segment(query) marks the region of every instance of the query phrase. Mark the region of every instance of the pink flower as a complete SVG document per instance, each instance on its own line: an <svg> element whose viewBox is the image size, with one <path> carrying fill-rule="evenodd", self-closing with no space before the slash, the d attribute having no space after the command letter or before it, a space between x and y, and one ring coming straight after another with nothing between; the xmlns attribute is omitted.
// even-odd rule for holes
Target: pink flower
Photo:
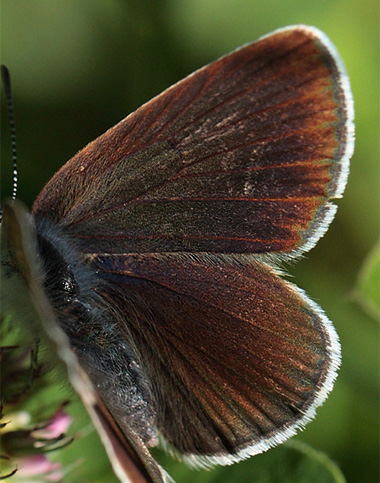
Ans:
<svg viewBox="0 0 380 483"><path fill-rule="evenodd" d="M53 439L57 438L61 435L66 432L71 422L71 417L60 408L55 414L52 419L50 423L46 426L41 428L42 429L37 429L32 432L32 436L37 439Z"/></svg>
<svg viewBox="0 0 380 483"><path fill-rule="evenodd" d="M18 469L16 474L18 478L19 477L27 479L30 481L29 477L34 476L43 476L44 480L42 481L55 482L60 481L63 477L63 473L61 470L61 464L52 462L43 454L39 454L27 457L26 457L17 461Z"/></svg>

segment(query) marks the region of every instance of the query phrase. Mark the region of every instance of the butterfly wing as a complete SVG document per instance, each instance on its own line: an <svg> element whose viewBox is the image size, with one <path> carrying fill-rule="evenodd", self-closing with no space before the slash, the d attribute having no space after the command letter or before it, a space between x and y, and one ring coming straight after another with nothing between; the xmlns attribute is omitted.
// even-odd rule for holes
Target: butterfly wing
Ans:
<svg viewBox="0 0 380 483"><path fill-rule="evenodd" d="M314 416L316 407L324 401L334 382L340 358L338 339L333 327L318 307L293 285L283 280L267 265L253 261L244 265L231 256L174 254L136 255L91 255L93 269L100 270L106 283L99 288L100 294L123 314L125 340L133 338L156 400L157 425L169 446L180 452L192 464L227 464L263 451L285 440Z"/></svg>
<svg viewBox="0 0 380 483"><path fill-rule="evenodd" d="M346 181L349 157L353 151L352 99L342 63L328 40L316 29L300 26L280 30L203 68L158 96L78 153L50 181L33 204L34 217L52 219L71 240L83 260L106 283L95 288L106 303L115 305L121 314L121 328L133 343L155 395L158 427L167 442L194 463L227 464L266 449L288 438L311 417L331 388L339 361L339 343L334 329L318 307L299 290L281 279L265 261L273 259L262 253L284 258L293 257L312 247L326 229L336 210L329 200L342 194Z"/></svg>
<svg viewBox="0 0 380 483"><path fill-rule="evenodd" d="M35 215L53 219L77 239L81 250L91 252L94 247L103 252L173 252L280 253L283 257L292 256L310 248L324 232L335 211L330 199L341 195L346 181L349 157L353 148L352 103L348 83L342 64L333 47L321 32L309 27L297 26L282 30L238 50L199 70L149 102L78 153L49 182L35 202L33 210Z"/></svg>

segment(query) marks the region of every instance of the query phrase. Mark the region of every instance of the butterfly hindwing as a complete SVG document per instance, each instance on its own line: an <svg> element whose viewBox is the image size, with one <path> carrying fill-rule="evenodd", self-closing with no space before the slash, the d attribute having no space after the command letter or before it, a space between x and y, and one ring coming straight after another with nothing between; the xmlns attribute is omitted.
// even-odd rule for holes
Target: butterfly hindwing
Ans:
<svg viewBox="0 0 380 483"><path fill-rule="evenodd" d="M252 261L243 267L237 259L223 256L195 256L183 254L153 255L93 255L90 261L106 283L98 289L105 300L110 300L117 307L125 321L125 337L132 339L139 352L138 357L151 385L156 402L157 426L167 442L193 464L212 463L226 464L262 451L286 439L311 418L317 406L321 404L332 386L339 361L339 344L335 331L320 309L292 285L284 281L268 265Z"/></svg>

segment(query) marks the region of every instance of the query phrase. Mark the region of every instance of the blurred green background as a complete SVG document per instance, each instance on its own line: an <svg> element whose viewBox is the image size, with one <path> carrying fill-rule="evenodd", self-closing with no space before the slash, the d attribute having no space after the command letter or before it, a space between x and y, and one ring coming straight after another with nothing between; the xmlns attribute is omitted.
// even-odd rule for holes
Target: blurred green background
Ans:
<svg viewBox="0 0 380 483"><path fill-rule="evenodd" d="M356 112L356 147L344 198L338 202L338 213L327 234L306 257L290 270L294 281L322 306L336 327L342 342L343 364L334 390L314 421L294 440L303 441L324 452L336 463L350 482L377 482L379 478L379 409L379 322L374 311L366 310L355 291L360 269L378 240L379 204L379 0L266 0L106 0L1 0L1 61L7 65L12 74L17 131L19 167L19 197L30 206L42 187L58 168L78 150L153 96L196 69L242 44L285 25L300 23L315 25L327 33L344 59L351 80ZM9 125L2 101L2 199L10 195L12 182ZM229 467L218 474L218 481L285 481L285 478L271 479L255 470L264 455L248 460L240 476ZM171 466L165 458L166 468L180 481L189 478L201 482L208 480L213 473L198 472L186 477L178 465ZM272 449L274 464L283 464ZM317 477L298 481L323 481ZM257 475L248 479L243 474Z"/></svg>

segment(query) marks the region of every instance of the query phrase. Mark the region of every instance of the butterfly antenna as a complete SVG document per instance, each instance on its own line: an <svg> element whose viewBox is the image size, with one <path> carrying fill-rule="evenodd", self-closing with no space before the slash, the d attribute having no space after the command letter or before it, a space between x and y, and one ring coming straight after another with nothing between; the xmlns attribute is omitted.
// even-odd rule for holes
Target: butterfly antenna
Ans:
<svg viewBox="0 0 380 483"><path fill-rule="evenodd" d="M13 166L13 185L11 198L14 200L17 194L18 174L17 160L16 145L16 138L15 123L12 94L10 74L8 69L5 65L1 65L1 75L7 101L8 111L10 121L11 135L12 154Z"/></svg>

